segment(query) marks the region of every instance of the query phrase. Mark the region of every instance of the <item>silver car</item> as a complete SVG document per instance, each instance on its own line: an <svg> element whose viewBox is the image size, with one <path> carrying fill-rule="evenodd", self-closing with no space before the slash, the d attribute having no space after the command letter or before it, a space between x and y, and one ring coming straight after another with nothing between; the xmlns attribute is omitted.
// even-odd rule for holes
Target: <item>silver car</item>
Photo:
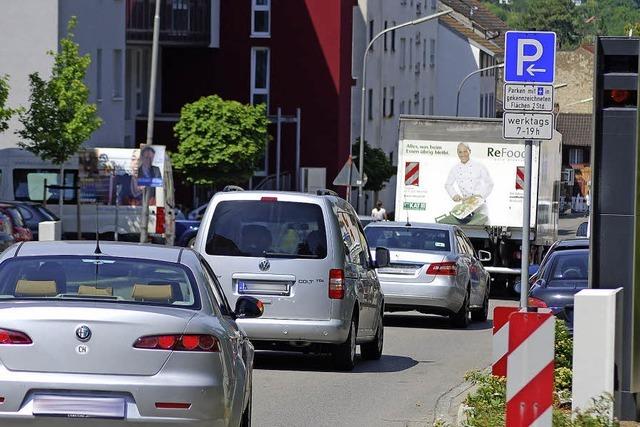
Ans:
<svg viewBox="0 0 640 427"><path fill-rule="evenodd" d="M390 265L384 268L378 269L378 274L385 297L386 311L408 311L415 310L425 313L449 316L454 326L466 328L472 320L483 321L487 319L489 297L490 277L480 261L489 261L491 257L490 252L480 251L478 256L471 243L462 230L455 226L436 224L408 224L397 222L379 222L368 225L364 230L372 247L383 246L390 249Z"/></svg>
<svg viewBox="0 0 640 427"><path fill-rule="evenodd" d="M8 248L0 259L0 424L10 426L25 425L68 426L71 418L91 418L90 426L134 425L139 426L249 426L251 422L251 396L253 347L236 324L236 317L260 316L260 303L252 298L238 299L235 311L230 308L212 272L203 259L190 249L115 243L72 242L29 242Z"/></svg>
<svg viewBox="0 0 640 427"><path fill-rule="evenodd" d="M372 261L363 229L352 206L331 192L320 191L318 195L280 192L229 191L214 195L205 214L196 239L195 250L202 254L215 270L226 294L232 302L245 295L256 296L264 305L264 315L258 319L240 319L239 323L258 349L279 349L332 353L336 367L342 370L352 370L358 343L363 359L379 359L382 353L384 330L382 321L384 301L375 267L384 265L389 253L384 247L377 250L378 265Z"/></svg>

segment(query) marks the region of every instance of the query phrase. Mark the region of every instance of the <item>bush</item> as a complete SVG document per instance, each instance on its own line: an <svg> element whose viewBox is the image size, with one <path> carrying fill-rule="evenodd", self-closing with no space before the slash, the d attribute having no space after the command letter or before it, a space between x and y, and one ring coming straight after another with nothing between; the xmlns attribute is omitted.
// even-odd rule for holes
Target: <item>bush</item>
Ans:
<svg viewBox="0 0 640 427"><path fill-rule="evenodd" d="M571 390L572 382L572 365L573 341L565 322L557 320L555 324L555 354L554 377L555 389L559 392L565 390Z"/></svg>

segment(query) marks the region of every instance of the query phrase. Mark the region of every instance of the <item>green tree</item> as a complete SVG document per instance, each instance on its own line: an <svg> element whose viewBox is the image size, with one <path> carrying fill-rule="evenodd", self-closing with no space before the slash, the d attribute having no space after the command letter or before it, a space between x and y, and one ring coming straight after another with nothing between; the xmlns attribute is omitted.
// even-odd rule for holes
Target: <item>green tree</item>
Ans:
<svg viewBox="0 0 640 427"><path fill-rule="evenodd" d="M5 76L0 76L0 133L1 133L7 130L9 126L8 122L11 116L17 111L6 106L9 94L8 75L3 75Z"/></svg>
<svg viewBox="0 0 640 427"><path fill-rule="evenodd" d="M363 189L370 191L378 192L382 190L387 182L396 174L396 170L383 150L379 148L372 148L369 143L365 141L364 154L364 172L368 179ZM353 147L353 153L359 153L359 137ZM357 160L353 164L358 165Z"/></svg>
<svg viewBox="0 0 640 427"><path fill-rule="evenodd" d="M524 13L513 16L508 23L510 27L519 30L555 31L557 35L559 48L566 50L575 48L580 42L582 38L580 31L580 22L577 16L576 7L572 0L529 0L526 9Z"/></svg>
<svg viewBox="0 0 640 427"><path fill-rule="evenodd" d="M171 156L175 168L183 172L187 181L194 184L243 184L251 177L264 153L268 135L269 120L266 115L266 105L255 106L242 104L235 101L227 101L214 94L182 107L180 119L174 128L174 132L179 141L178 151Z"/></svg>
<svg viewBox="0 0 640 427"><path fill-rule="evenodd" d="M79 45L74 42L73 30L78 22L73 16L67 25L67 36L60 41L59 52L46 52L55 59L49 80L44 80L37 72L29 75L30 87L30 106L19 113L19 120L24 128L16 132L24 140L17 143L20 147L33 153L45 161L49 161L60 166L60 184L64 183L64 176L63 164L72 156L78 152L81 146L101 125L102 121L97 115L96 105L88 103L89 90L83 80L91 60L89 55L79 55Z"/></svg>

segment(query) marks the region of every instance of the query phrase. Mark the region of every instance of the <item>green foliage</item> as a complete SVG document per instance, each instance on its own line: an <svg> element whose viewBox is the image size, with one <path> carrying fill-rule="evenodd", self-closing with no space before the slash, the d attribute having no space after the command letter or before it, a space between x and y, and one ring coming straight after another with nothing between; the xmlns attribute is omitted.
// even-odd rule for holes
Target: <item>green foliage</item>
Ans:
<svg viewBox="0 0 640 427"><path fill-rule="evenodd" d="M89 91L83 80L91 60L89 55L80 56L78 44L74 42L73 29L78 21L73 16L68 24L66 37L61 40L59 53L47 52L55 58L50 80L43 80L37 72L29 76L31 91L29 109L19 112L19 119L24 128L16 133L25 140L19 142L19 146L54 164L62 164L79 150L82 143L89 139L92 133L99 128L102 122L96 113L96 105L88 103Z"/></svg>
<svg viewBox="0 0 640 427"><path fill-rule="evenodd" d="M564 49L570 49L576 47L582 39L578 30L579 22L576 18L575 6L572 0L529 0L525 11L521 14L513 15L510 19L508 23L512 28L520 30L535 30L554 31L557 35L559 48Z"/></svg>
<svg viewBox="0 0 640 427"><path fill-rule="evenodd" d="M470 382L477 387L476 391L467 396L465 403L468 407L466 425L476 427L489 427L504 426L505 422L506 382L506 378L496 377L488 373L477 371L468 373L465 377L465 380Z"/></svg>
<svg viewBox="0 0 640 427"><path fill-rule="evenodd" d="M233 101L226 101L215 95L203 98L182 108L180 119L173 129L179 141L178 151L171 156L175 168L183 172L190 183L197 184L243 184L251 177L265 151L265 147L268 137L268 121L265 105L252 106Z"/></svg>
<svg viewBox="0 0 640 427"><path fill-rule="evenodd" d="M619 427L620 423L615 419L611 420L611 412L613 409L613 398L609 395L605 395L596 399L592 399L592 406L584 411L580 410L576 411L572 420L572 415L571 411L567 410L554 409L552 425L555 427Z"/></svg>
<svg viewBox="0 0 640 427"><path fill-rule="evenodd" d="M572 367L573 341L565 322L559 320L555 322L555 351L554 378L555 388L557 391L566 390L571 390L572 378Z"/></svg>
<svg viewBox="0 0 640 427"><path fill-rule="evenodd" d="M9 91L9 83L8 85L9 75L0 76L0 134L8 129L8 122L11 117L17 110L12 109L7 107L6 104L8 99Z"/></svg>
<svg viewBox="0 0 640 427"><path fill-rule="evenodd" d="M396 170L383 150L379 148L372 148L369 143L365 141L364 152L364 172L368 179L364 187L365 190L374 191L380 191L384 188L386 183L396 174ZM359 137L353 147L353 153L360 153ZM354 164L358 165L357 160Z"/></svg>

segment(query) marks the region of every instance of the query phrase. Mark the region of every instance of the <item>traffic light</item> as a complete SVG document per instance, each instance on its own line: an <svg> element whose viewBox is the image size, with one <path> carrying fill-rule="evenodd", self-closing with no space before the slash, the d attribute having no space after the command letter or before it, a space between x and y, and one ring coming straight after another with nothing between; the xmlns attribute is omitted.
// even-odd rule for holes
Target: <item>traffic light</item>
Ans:
<svg viewBox="0 0 640 427"><path fill-rule="evenodd" d="M616 372L616 413L621 419L636 420L639 413L636 398L640 390L640 297L640 174L640 146L638 138L638 66L640 46L640 38L618 37L598 37L596 41L594 99L594 138L592 148L592 177L591 266L590 283L593 288L624 288L622 322L617 331Z"/></svg>

